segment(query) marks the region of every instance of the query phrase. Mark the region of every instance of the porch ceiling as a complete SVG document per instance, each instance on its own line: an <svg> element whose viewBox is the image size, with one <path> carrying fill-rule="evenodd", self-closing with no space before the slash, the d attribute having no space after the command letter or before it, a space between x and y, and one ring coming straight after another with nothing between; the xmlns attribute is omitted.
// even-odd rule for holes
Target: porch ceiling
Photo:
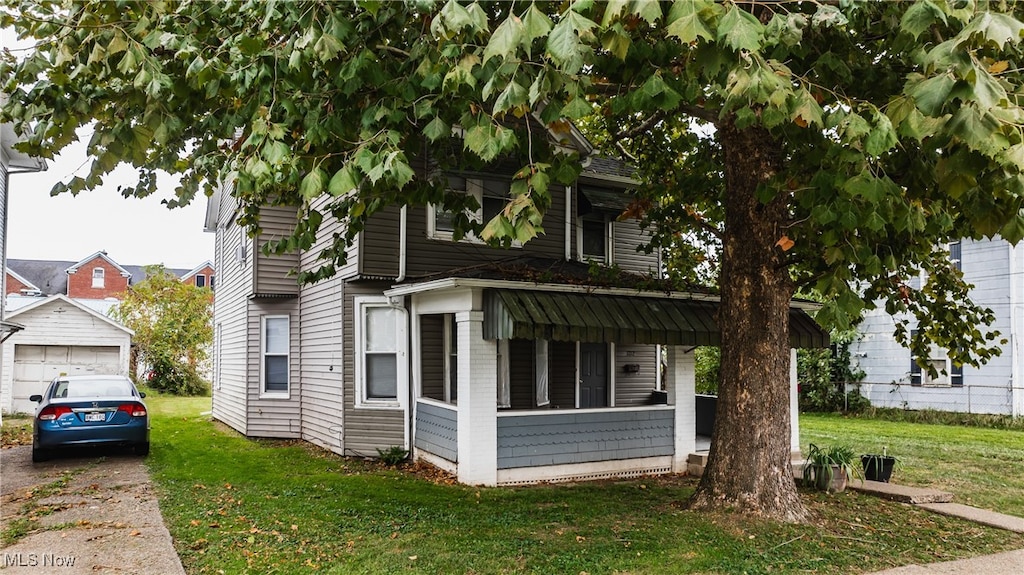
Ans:
<svg viewBox="0 0 1024 575"><path fill-rule="evenodd" d="M720 330L714 318L718 303L712 302L651 297L627 297L606 295L505 289L489 289L484 291L484 315L483 330L485 339L545 339L557 341L605 342L677 345L721 345ZM802 310L790 309L790 346L798 348L827 347L830 337Z"/></svg>

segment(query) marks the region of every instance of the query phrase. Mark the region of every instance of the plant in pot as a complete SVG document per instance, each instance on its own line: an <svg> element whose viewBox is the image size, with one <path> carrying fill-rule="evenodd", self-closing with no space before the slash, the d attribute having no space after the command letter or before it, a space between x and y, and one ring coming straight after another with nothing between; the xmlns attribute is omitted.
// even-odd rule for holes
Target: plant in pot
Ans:
<svg viewBox="0 0 1024 575"><path fill-rule="evenodd" d="M898 461L897 457L887 455L887 448L883 446L882 454L867 454L861 455L861 460L864 472L864 479L870 481L889 482L893 471Z"/></svg>
<svg viewBox="0 0 1024 575"><path fill-rule="evenodd" d="M803 469L803 478L805 485L809 485L823 491L834 492L840 492L844 490L848 479L858 473L858 468L854 467L856 457L852 448L841 445L820 447L814 444L810 444L806 457L806 462Z"/></svg>

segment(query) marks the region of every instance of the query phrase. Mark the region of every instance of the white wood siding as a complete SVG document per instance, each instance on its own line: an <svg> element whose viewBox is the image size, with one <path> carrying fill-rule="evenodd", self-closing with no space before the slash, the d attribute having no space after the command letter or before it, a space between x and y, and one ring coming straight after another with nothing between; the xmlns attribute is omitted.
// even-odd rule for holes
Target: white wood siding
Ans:
<svg viewBox="0 0 1024 575"><path fill-rule="evenodd" d="M252 437L301 438L301 400L302 388L299 371L301 360L299 349L299 338L300 320L298 316L298 303L296 299L280 300L257 300L249 300L248 316L246 324L248 344L247 365L247 435ZM270 315L289 315L289 393L287 398L261 397L261 318Z"/></svg>
<svg viewBox="0 0 1024 575"><path fill-rule="evenodd" d="M301 384L301 432L303 439L339 453L343 452L343 382L342 313L343 277L355 272L356 260L353 256L336 277L310 285L301 287L299 303L299 378ZM319 231L317 243L301 255L300 263L303 270L311 270L321 265L316 256L325 248L329 247L332 235L343 232L341 223L327 216Z"/></svg>
<svg viewBox="0 0 1024 575"><path fill-rule="evenodd" d="M220 349L214 352L220 363L214 375L213 390L213 417L243 434L247 434L247 391L249 375L247 357L248 334L247 330L248 294L252 293L252 244L240 226L232 221L237 204L226 189L221 194L220 220L217 224L215 251L215 268L217 272L216 295L214 301L214 324L220 326Z"/></svg>

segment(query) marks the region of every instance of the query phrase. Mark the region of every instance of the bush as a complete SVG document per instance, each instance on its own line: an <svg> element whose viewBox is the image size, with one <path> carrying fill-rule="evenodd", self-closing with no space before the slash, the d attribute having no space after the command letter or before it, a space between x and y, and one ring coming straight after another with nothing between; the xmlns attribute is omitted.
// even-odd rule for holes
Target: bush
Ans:
<svg viewBox="0 0 1024 575"><path fill-rule="evenodd" d="M695 388L697 394L705 394L716 395L719 378L720 354L720 348L708 346L706 347L698 347L694 350L695 360L695 375L696 381Z"/></svg>
<svg viewBox="0 0 1024 575"><path fill-rule="evenodd" d="M799 406L801 411L812 412L859 412L870 406L869 401L861 395L858 385L844 395L844 389L848 383L858 382L866 374L861 370L852 368L849 346L855 334L851 333L832 334L833 344L830 349L799 350L797 354L798 381L800 385Z"/></svg>
<svg viewBox="0 0 1024 575"><path fill-rule="evenodd" d="M176 395L189 396L197 396L210 395L210 386L197 372L194 366L174 361L164 358L155 359L152 366L153 376L148 382L149 387Z"/></svg>
<svg viewBox="0 0 1024 575"><path fill-rule="evenodd" d="M392 446L385 450L377 449L380 461L387 466L395 467L405 462L410 452L399 446Z"/></svg>

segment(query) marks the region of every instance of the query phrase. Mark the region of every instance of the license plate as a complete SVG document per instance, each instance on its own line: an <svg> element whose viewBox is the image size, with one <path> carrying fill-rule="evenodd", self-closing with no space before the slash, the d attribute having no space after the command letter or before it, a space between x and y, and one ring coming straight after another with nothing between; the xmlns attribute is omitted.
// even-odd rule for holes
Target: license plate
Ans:
<svg viewBox="0 0 1024 575"><path fill-rule="evenodd" d="M93 412L89 413L84 413L84 421L89 422L98 422L105 421L106 417L106 414L102 412Z"/></svg>

